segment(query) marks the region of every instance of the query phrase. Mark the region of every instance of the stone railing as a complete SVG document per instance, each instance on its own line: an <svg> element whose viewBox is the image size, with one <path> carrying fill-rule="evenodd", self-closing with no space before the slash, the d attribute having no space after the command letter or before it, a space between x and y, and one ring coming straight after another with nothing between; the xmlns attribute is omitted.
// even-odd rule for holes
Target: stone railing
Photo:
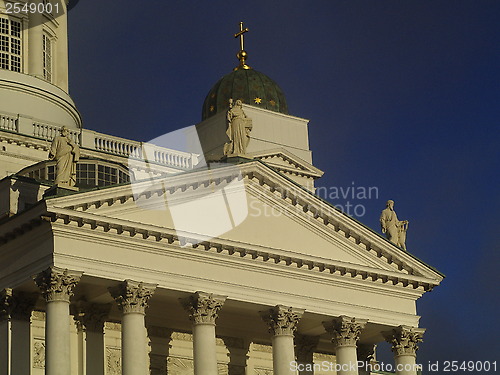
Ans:
<svg viewBox="0 0 500 375"><path fill-rule="evenodd" d="M84 129L78 130L68 128L70 137L78 144L82 147L88 149L133 159L175 168L178 169L191 169L198 163L198 155L166 148L147 143L130 140ZM4 130L48 141L50 141L59 134L60 125L55 124L43 123L31 118L26 118L13 114L4 114L0 113L0 131Z"/></svg>
<svg viewBox="0 0 500 375"><path fill-rule="evenodd" d="M18 131L17 124L17 117L11 115L1 114L0 115L0 129L9 131L16 132Z"/></svg>

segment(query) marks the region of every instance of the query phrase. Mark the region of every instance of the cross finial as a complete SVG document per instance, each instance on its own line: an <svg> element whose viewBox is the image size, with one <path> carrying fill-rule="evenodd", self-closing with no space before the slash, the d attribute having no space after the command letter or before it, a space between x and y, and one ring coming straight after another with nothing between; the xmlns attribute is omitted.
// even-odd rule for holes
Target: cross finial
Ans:
<svg viewBox="0 0 500 375"><path fill-rule="evenodd" d="M252 69L247 65L246 64L246 60L248 55L246 51L244 49L244 34L250 30L248 28L244 28L243 23L244 22L240 22L240 31L234 35L235 38L240 37L240 50L237 54L237 58L241 61L240 62L239 66L235 68L235 70L242 69Z"/></svg>

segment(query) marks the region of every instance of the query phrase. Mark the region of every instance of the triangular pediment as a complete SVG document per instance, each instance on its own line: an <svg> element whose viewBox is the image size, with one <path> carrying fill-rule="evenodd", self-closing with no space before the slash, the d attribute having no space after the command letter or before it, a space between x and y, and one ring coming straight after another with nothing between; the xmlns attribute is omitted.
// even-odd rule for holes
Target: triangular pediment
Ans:
<svg viewBox="0 0 500 375"><path fill-rule="evenodd" d="M260 162L256 161L210 171L198 171L170 177L167 181L158 179L96 191L76 194L68 197L48 199L47 206L55 211L59 209L80 214L97 222L118 222L129 227L137 226L150 228L159 233L163 231L176 231L181 236L204 239L209 238L232 246L281 252L290 258L306 258L322 264L333 263L349 268L418 276L432 279L439 283L440 274L353 219L346 216Z"/></svg>
<svg viewBox="0 0 500 375"><path fill-rule="evenodd" d="M279 149L269 150L262 152L251 153L247 156L258 159L264 162L268 165L282 172L292 173L316 179L322 176L324 172L314 166L310 163L302 159L283 148L277 148Z"/></svg>

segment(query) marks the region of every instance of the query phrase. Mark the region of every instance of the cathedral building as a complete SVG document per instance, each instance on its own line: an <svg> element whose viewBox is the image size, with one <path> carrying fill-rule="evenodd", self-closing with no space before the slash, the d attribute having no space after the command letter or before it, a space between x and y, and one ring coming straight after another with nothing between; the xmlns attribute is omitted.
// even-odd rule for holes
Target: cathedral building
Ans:
<svg viewBox="0 0 500 375"><path fill-rule="evenodd" d="M416 352L424 332L416 312L416 300L442 282L443 275L396 244L314 195L314 183L324 172L314 166L308 139L308 120L289 115L285 94L271 78L247 65L243 23L236 36L240 38L239 64L211 87L202 106L201 123L145 143L85 129L78 109L68 93L67 17L64 0L56 10L39 0L36 12L14 12L11 1L0 1L0 375L212 375L367 374L376 372L376 343L390 341L394 355L394 372L403 375L417 375ZM177 150L169 145L179 139Z"/></svg>

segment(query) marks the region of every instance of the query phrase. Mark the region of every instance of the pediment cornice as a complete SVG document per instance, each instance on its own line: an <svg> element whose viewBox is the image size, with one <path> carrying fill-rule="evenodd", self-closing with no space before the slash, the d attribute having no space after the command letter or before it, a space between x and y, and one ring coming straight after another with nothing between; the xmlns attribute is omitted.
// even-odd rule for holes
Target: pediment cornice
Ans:
<svg viewBox="0 0 500 375"><path fill-rule="evenodd" d="M261 265L306 271L312 276L319 275L326 277L332 277L386 287L394 287L401 291L407 290L410 296L420 295L438 285L439 281L430 279L423 276L407 274L396 271L378 269L370 267L308 255L286 250L267 247L218 238L207 240L191 233L178 233L174 230L151 225L143 224L121 219L104 217L92 213L76 211L64 208L53 208L38 219L36 225L42 222L51 223L54 231L65 229L70 236L77 236L82 231L87 241L92 241L92 237L96 235L98 241L102 241L104 236L112 240L118 236L123 243L128 243L133 247L137 247L137 241L147 241L148 245L157 247L172 246L186 250L230 256L235 262L243 258ZM0 240L4 243L33 229L25 225L23 232L19 231L15 233L4 233ZM90 229L94 234L89 233Z"/></svg>
<svg viewBox="0 0 500 375"><path fill-rule="evenodd" d="M325 173L310 163L302 159L285 149L281 149L268 150L264 152L256 152L248 154L248 156L261 160L270 166L278 170L278 171L307 177L315 179L320 177Z"/></svg>
<svg viewBox="0 0 500 375"><path fill-rule="evenodd" d="M262 248L243 252L248 255L298 265L336 272L380 280L381 277L398 284L422 287L427 290L440 283L442 275L410 254L397 247L375 232L348 216L259 161L254 161L236 166L242 178L254 189L263 190L290 210L298 211L302 215L306 215L309 222L331 232L335 232L367 256L373 257L394 267L394 271L387 270L365 269L359 266L343 264L329 260L321 260L298 254L281 256L275 250L262 252ZM173 194L178 190L196 189L200 186L217 185L234 178L234 174L230 177L224 167L205 173L198 171L177 175L170 178L168 183L151 189L151 181L136 182L137 191L141 191L135 197L130 185L112 187L100 190L47 199L47 210L55 220L82 223L94 229L101 228L105 231L115 227L117 232L132 231L136 234L142 234L144 238L156 237L158 241L166 240L171 242L182 241L163 228L148 227L142 224L98 215L100 207L126 203L130 200L154 195ZM230 242L215 238L209 245L221 248L233 246ZM94 213L86 212L90 208L98 208ZM4 232L3 239L9 238L9 234ZM246 250L249 244L239 244ZM193 234L185 234L188 238Z"/></svg>

